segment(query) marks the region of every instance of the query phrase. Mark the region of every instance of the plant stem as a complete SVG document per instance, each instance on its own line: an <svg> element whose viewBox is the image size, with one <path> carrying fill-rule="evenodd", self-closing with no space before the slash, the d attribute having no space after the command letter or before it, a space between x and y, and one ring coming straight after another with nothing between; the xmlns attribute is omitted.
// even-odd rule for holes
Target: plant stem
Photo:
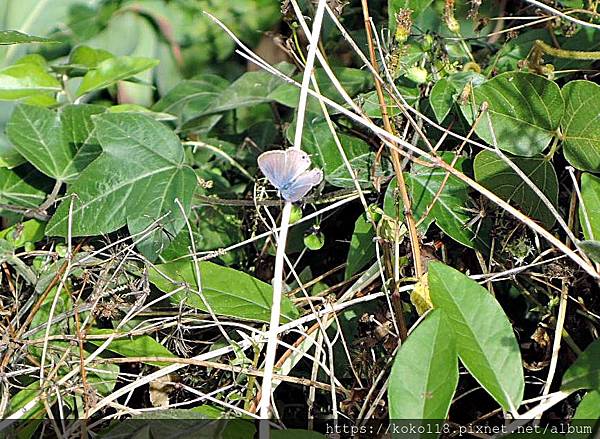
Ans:
<svg viewBox="0 0 600 439"><path fill-rule="evenodd" d="M397 180L397 186L400 192L404 207L404 212L410 239L412 253L416 276L419 278L423 275L423 269L420 254L420 245L414 218L412 214L410 198L408 194L402 170L402 166L397 149L390 147L390 153ZM371 61L371 63L376 71L378 70L378 63L375 52L370 23L370 18L367 0L361 0L366 31ZM387 108L383 92L381 83L377 77L375 77L375 85L385 130L390 134L394 134L387 112Z"/></svg>
<svg viewBox="0 0 600 439"><path fill-rule="evenodd" d="M285 256L285 250L292 206L292 202L286 202L282 211L280 233L277 243L277 249L273 282L273 293L269 332L265 357L264 376L262 382L261 397L259 405L260 409L260 416L264 421L260 423L259 434L261 439L270 437L269 425L265 420L269 418L273 373L275 362L280 315L280 311L283 282L283 271ZM319 0L314 19L312 31L309 41L309 48L300 93L297 115L297 121L293 149L300 149L302 140L303 126L309 87L320 35L326 2L325 0Z"/></svg>

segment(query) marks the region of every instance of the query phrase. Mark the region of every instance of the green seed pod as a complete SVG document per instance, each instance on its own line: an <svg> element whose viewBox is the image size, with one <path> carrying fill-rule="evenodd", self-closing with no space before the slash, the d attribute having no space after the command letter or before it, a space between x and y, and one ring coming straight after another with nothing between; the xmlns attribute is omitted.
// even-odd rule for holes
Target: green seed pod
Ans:
<svg viewBox="0 0 600 439"><path fill-rule="evenodd" d="M325 240L323 233L319 232L314 232L304 237L304 243L307 248L314 251L321 249L324 246Z"/></svg>

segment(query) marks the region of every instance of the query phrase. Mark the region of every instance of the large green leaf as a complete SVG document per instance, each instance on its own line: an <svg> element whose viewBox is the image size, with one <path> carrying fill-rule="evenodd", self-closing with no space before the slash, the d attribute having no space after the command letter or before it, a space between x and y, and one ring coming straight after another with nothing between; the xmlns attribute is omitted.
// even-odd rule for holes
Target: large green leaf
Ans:
<svg viewBox="0 0 600 439"><path fill-rule="evenodd" d="M373 239L375 238L375 232L371 223L367 218L366 214L363 214L356 220L350 245L345 272L345 279L349 278L355 274L365 266L370 261L375 257L375 244Z"/></svg>
<svg viewBox="0 0 600 439"><path fill-rule="evenodd" d="M592 342L563 375L561 389L566 391L584 389L593 389L600 390L600 339Z"/></svg>
<svg viewBox="0 0 600 439"><path fill-rule="evenodd" d="M71 198L73 203L73 236L91 236L114 231L127 224L131 234L139 233L163 215L169 214L162 222L162 226L137 246L146 256L153 258L163 249L186 223L175 200L179 199L185 211L189 212L191 200L196 183L195 173L184 164L184 153L181 143L171 130L148 116L140 114L116 113L98 115L95 119L96 136L102 147L103 153L83 171L69 189L68 194L74 196L63 201L48 225L47 234L64 236L67 232L67 221Z"/></svg>
<svg viewBox="0 0 600 439"><path fill-rule="evenodd" d="M583 173L581 177L581 194L583 204L579 206L579 219L582 231L586 239L591 240L600 240L600 222L596 219L600 218L600 178L588 173Z"/></svg>
<svg viewBox="0 0 600 439"><path fill-rule="evenodd" d="M467 104L461 106L462 112L469 122L473 123L477 117L482 103L487 101L488 107L487 111L475 128L477 135L490 144L494 144L488 121L488 116L491 121L498 146L502 150L521 156L534 156L543 151L556 133L564 111L564 102L557 84L541 76L520 72L510 72L501 74L473 89L474 103L471 98Z"/></svg>
<svg viewBox="0 0 600 439"><path fill-rule="evenodd" d="M519 407L523 397L524 381L520 351L511 325L501 306L487 290L460 272L441 263L433 262L429 264L428 276L431 299L435 308L441 309L449 318L450 324L456 335L457 350L462 362L469 371L498 403L506 410Z"/></svg>
<svg viewBox="0 0 600 439"><path fill-rule="evenodd" d="M388 389L389 415L391 419L432 419L445 420L458 382L458 367L455 337L452 328L442 310L434 310L427 317L414 331L400 347L391 370Z"/></svg>
<svg viewBox="0 0 600 439"><path fill-rule="evenodd" d="M182 123L192 118L205 113L211 111L214 102L218 100L222 92L226 89L229 84L227 80L216 75L207 74L198 76L190 80L180 82L152 107L153 111L170 113L179 117Z"/></svg>
<svg viewBox="0 0 600 439"><path fill-rule="evenodd" d="M510 166L492 151L481 151L475 158L473 166L476 180L504 200L509 200L521 207L526 214L542 222L549 228L553 226L556 220L546 205ZM545 157L538 156L529 158L517 157L507 157L542 191L555 207L558 202L558 181L554 167Z"/></svg>
<svg viewBox="0 0 600 439"><path fill-rule="evenodd" d="M467 185L456 177L450 176L446 179L447 174L443 169L426 167L421 165L414 165L406 179L411 192L413 215L420 220L422 216L426 214L427 209L435 200L435 202L422 226L425 230L433 220L443 232L458 242L468 247L472 248L476 246L475 239L475 234L472 228L466 226L470 218L469 214L464 208L469 198ZM454 167L462 172L464 160L459 158ZM443 159L449 163L453 159L453 154L444 154ZM435 197L443 184L443 188L437 200Z"/></svg>
<svg viewBox="0 0 600 439"><path fill-rule="evenodd" d="M221 93L219 97L214 101L214 105L202 112L202 114L222 112L243 107L253 106L261 103L270 102L275 99L269 97L270 93L282 84L283 80L265 71L258 71L256 72L246 72ZM293 70L293 66L285 62L275 66L284 73L289 75Z"/></svg>
<svg viewBox="0 0 600 439"><path fill-rule="evenodd" d="M475 235L476 226L466 227L471 217L465 207L469 198L468 186L460 180L453 176L446 178L445 170L418 165L414 165L409 173L404 174L406 183L410 191L413 216L420 222L419 231L424 234L434 221L450 237L464 245L473 248L484 242L481 238ZM388 186L384 201L384 212L393 217L404 218L401 198L397 186L396 178ZM458 159L455 165L455 169L463 170L464 159ZM446 152L443 156L445 161L450 162L454 156ZM434 200L437 200L430 209L427 217L423 217ZM442 185L444 185L438 197L436 196Z"/></svg>
<svg viewBox="0 0 600 439"><path fill-rule="evenodd" d="M50 181L43 176L36 170L32 167L28 165L23 165L11 170L4 168L0 168L0 204L7 204L19 207L30 208L34 208L40 205L46 197L46 190L50 189Z"/></svg>
<svg viewBox="0 0 600 439"><path fill-rule="evenodd" d="M596 172L600 171L600 86L592 82L582 80L570 82L563 87L562 92L566 104L565 115L561 123L564 139L564 151L566 159L576 168Z"/></svg>
<svg viewBox="0 0 600 439"><path fill-rule="evenodd" d="M202 295L215 314L251 320L269 321L272 304L272 286L245 273L209 262L204 261L199 263L202 291ZM169 297L169 301L178 305L182 302L191 307L207 311L205 304L198 292L198 286L193 262L187 261L180 261L157 265L149 270L149 280L162 291L170 292L180 287L183 283L190 287ZM281 321L285 322L295 319L298 315L298 311L289 299L283 296L281 307Z"/></svg>
<svg viewBox="0 0 600 439"><path fill-rule="evenodd" d="M57 41L52 40L42 37L31 35L26 34L15 30L4 30L0 32L0 45L8 45L30 43L56 43Z"/></svg>
<svg viewBox="0 0 600 439"><path fill-rule="evenodd" d="M33 58L27 58L27 59L13 65L0 69L0 100L10 100L21 99L34 96L41 94L55 93L61 90L60 84L56 78L47 72L45 66L35 62L27 62Z"/></svg>
<svg viewBox="0 0 600 439"><path fill-rule="evenodd" d="M158 64L158 60L150 58L123 56L121 57L109 58L101 62L94 68L87 72L84 77L76 94L78 97L90 92L105 88L119 81L133 77L139 73L154 67Z"/></svg>
<svg viewBox="0 0 600 439"><path fill-rule="evenodd" d="M324 171L324 177L327 182L335 186L353 188L355 185L344 163L327 123L323 118L317 117L305 120L302 141L302 147L311 157L313 163ZM367 144L359 138L339 133L338 136L347 158L355 172L361 186L368 186L370 182L369 172L371 167L369 165L374 160L374 155ZM292 141L294 134L295 125L290 125L287 132L288 139Z"/></svg>
<svg viewBox="0 0 600 439"><path fill-rule="evenodd" d="M87 165L99 155L101 149L92 135L93 129L91 116L105 111L102 107L90 105L70 105L65 107L60 115L54 111L41 107L22 104L16 107L7 126L7 134L18 152L43 173L58 180L67 181L74 179Z"/></svg>

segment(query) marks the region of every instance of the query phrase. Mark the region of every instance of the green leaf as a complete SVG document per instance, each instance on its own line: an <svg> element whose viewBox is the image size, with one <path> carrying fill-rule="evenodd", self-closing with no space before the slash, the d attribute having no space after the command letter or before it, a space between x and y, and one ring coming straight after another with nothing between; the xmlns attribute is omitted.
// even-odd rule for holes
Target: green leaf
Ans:
<svg viewBox="0 0 600 439"><path fill-rule="evenodd" d="M49 109L29 105L21 104L15 108L12 116L7 125L7 134L18 152L43 173L58 180L67 181L74 179L100 152L99 146L91 134L93 130L91 116L104 111L102 107L89 105L70 105L65 107L61 115Z"/></svg>
<svg viewBox="0 0 600 439"><path fill-rule="evenodd" d="M150 58L123 56L115 58L109 58L101 62L93 69L86 73L76 94L77 97L90 92L105 88L119 81L131 78L139 73L152 68L158 65L158 60Z"/></svg>
<svg viewBox="0 0 600 439"><path fill-rule="evenodd" d="M565 116L562 121L561 126L564 137L564 151L566 159L577 169L595 172L600 171L600 86L589 81L580 80L570 82L562 88L562 93L565 100Z"/></svg>
<svg viewBox="0 0 600 439"><path fill-rule="evenodd" d="M30 35L14 30L4 30L0 32L0 45L8 45L28 43L57 43L57 41L37 36Z"/></svg>
<svg viewBox="0 0 600 439"><path fill-rule="evenodd" d="M416 220L421 222L419 226L419 231L424 234L434 221L449 237L468 247L473 248L479 244L483 244L482 238L475 236L476 226L468 227L466 225L472 217L464 208L469 198L468 185L452 175L447 178L445 170L418 165L414 165L409 173L404 174L406 183L410 192L413 214ZM396 178L388 186L384 202L384 210L389 216L403 218L402 202L397 187ZM463 171L464 159L458 159L454 168ZM430 209L426 218L422 220L443 184L444 185L435 203ZM453 157L452 153L443 153L443 159L447 162L451 162Z"/></svg>
<svg viewBox="0 0 600 439"><path fill-rule="evenodd" d="M13 414L24 407L40 394L39 380L36 380L10 398L7 414ZM22 419L30 419L35 418L39 419L43 418L44 406L40 400L33 407Z"/></svg>
<svg viewBox="0 0 600 439"><path fill-rule="evenodd" d="M535 193L508 164L492 151L481 151L475 158L473 166L476 180L484 186L506 201L510 200L522 208L526 214L542 222L549 228L553 226L556 220L548 208ZM558 203L558 181L554 167L545 157L539 156L530 158L514 157L508 157L546 196L555 207Z"/></svg>
<svg viewBox="0 0 600 439"><path fill-rule="evenodd" d="M10 100L21 99L34 96L41 94L55 93L61 90L61 85L55 77L47 73L45 66L30 62L23 62L0 69L0 100Z"/></svg>
<svg viewBox="0 0 600 439"><path fill-rule="evenodd" d="M434 310L418 326L402 345L396 355L390 374L390 379L388 389L389 413L390 419L433 419L442 420L446 419L455 390L458 383L458 367L455 337L453 330L442 310Z"/></svg>
<svg viewBox="0 0 600 439"><path fill-rule="evenodd" d="M107 51L102 49L98 49L83 45L75 48L71 53L69 57L69 62L71 65L82 66L88 68L95 68L102 62L108 59L114 58L114 55Z"/></svg>
<svg viewBox="0 0 600 439"><path fill-rule="evenodd" d="M600 390L600 338L591 343L577 359L567 370L563 376L561 390L566 391L571 391L583 389L591 389Z"/></svg>
<svg viewBox="0 0 600 439"><path fill-rule="evenodd" d="M185 220L175 200L179 199L187 215L189 211L196 180L194 172L184 164L184 155L181 143L171 130L149 117L141 114L107 114L95 116L96 136L103 149L102 154L84 170L69 188L68 195L78 195L73 198L73 236L91 236L114 231L127 224L131 234L139 233L163 215L170 214L162 220L163 227L152 232L138 247L147 257L154 258L162 251L185 224ZM46 233L51 236L64 236L67 232L67 222L71 196L62 202L49 224Z"/></svg>
<svg viewBox="0 0 600 439"><path fill-rule="evenodd" d="M0 168L0 204L7 204L19 207L30 208L38 207L46 198L46 190L50 189L50 182L34 168L29 165L23 165L13 169Z"/></svg>
<svg viewBox="0 0 600 439"><path fill-rule="evenodd" d="M365 115L376 118L381 118L381 106L380 106L376 91L373 91L361 94L356 97L357 104L360 105ZM420 89L417 87L412 87L397 85L397 87L404 98L409 105L413 105L419 101L420 95ZM386 94L385 98L387 115L391 117L396 116L402 113L401 109L397 105L392 97Z"/></svg>
<svg viewBox="0 0 600 439"><path fill-rule="evenodd" d="M577 245L580 249L584 251L586 255L590 257L590 259L597 263L600 263L600 241L584 240L586 241L578 241Z"/></svg>
<svg viewBox="0 0 600 439"><path fill-rule="evenodd" d="M367 89L372 86L372 76L368 71L359 69L347 68L334 68L333 71L336 77L344 89L351 97ZM269 94L269 98L289 107L296 108L298 105L300 93L300 89L294 85L283 83ZM336 89L323 69L315 69L315 75L321 94L339 103L345 103ZM322 112L321 107L316 97L309 96L307 103L307 111L320 115ZM300 83L301 79L298 75L295 79ZM328 111L333 112L332 108L328 108Z"/></svg>
<svg viewBox="0 0 600 439"><path fill-rule="evenodd" d="M220 94L219 98L214 101L214 105L200 114L205 114L221 112L244 107L253 106L261 103L270 102L274 100L270 95L275 89L283 84L283 80L265 71L259 71L245 73ZM294 68L292 65L285 63L279 63L276 68L286 74L291 74Z"/></svg>
<svg viewBox="0 0 600 439"><path fill-rule="evenodd" d="M587 240L591 240L600 239L600 222L595 219L600 218L600 178L588 173L583 173L581 177L581 189L582 203L579 207L579 219L582 231Z"/></svg>
<svg viewBox="0 0 600 439"><path fill-rule="evenodd" d="M593 390L586 393L586 394L580 402L572 419L571 426L584 425L588 425L592 424L595 428L594 431L597 435L598 428L600 428L600 390ZM587 438L596 436L592 435L574 434L569 436L569 439L573 439L576 437Z"/></svg>
<svg viewBox="0 0 600 439"><path fill-rule="evenodd" d="M272 287L265 283L245 273L230 268L222 267L210 262L204 261L199 263L202 292L204 298L215 314L250 320L269 321L272 304ZM149 280L162 291L168 293L186 284L185 289L170 296L169 300L174 304L178 305L182 302L191 307L207 311L206 305L198 293L198 289L193 262L185 261L180 261L157 265L149 270ZM282 302L281 321L285 322L295 319L298 315L298 311L289 299L284 296Z"/></svg>
<svg viewBox="0 0 600 439"><path fill-rule="evenodd" d="M388 0L388 25L391 32L395 34L396 26L396 15L400 9L410 9L412 12L412 16L413 20L423 13L431 4L434 0Z"/></svg>
<svg viewBox="0 0 600 439"><path fill-rule="evenodd" d="M520 406L523 396L524 382L520 351L512 327L501 306L487 290L460 272L441 263L433 262L429 264L428 278L431 298L435 308L441 309L449 318L450 324L456 335L457 350L463 364L489 394L506 410Z"/></svg>
<svg viewBox="0 0 600 439"><path fill-rule="evenodd" d="M472 72L459 72L441 79L435 83L430 92L429 101L438 122L442 123L449 113L456 102L457 98L462 92L469 82L473 87L481 84L485 81L485 76Z"/></svg>
<svg viewBox="0 0 600 439"><path fill-rule="evenodd" d="M106 349L126 357L177 357L165 347L149 336L145 335L132 337L117 337L112 340ZM114 331L109 329L94 329L88 333L94 335L114 334ZM86 342L99 346L104 343L105 339L88 338ZM145 363L156 366L161 367L168 365L170 363L146 361Z"/></svg>
<svg viewBox="0 0 600 439"><path fill-rule="evenodd" d="M360 270L375 257L375 244L373 240L375 236L375 232L371 223L367 218L366 214L363 213L355 222L354 231L351 240L347 261L344 278L348 279Z"/></svg>
<svg viewBox="0 0 600 439"><path fill-rule="evenodd" d="M471 98L468 103L461 106L462 113L471 124L475 121L483 102L487 102L488 108L485 114L475 128L475 133L490 145L494 144L488 121L490 119L499 148L516 155L531 157L543 151L556 133L564 111L564 102L557 84L541 76L520 72L508 72L499 75L477 87L473 89L474 103Z"/></svg>
<svg viewBox="0 0 600 439"><path fill-rule="evenodd" d="M45 223L35 219L31 219L22 223L19 223L0 231L0 239L3 239L7 241L16 249L22 247L28 242L33 243L37 242L44 238Z"/></svg>
<svg viewBox="0 0 600 439"><path fill-rule="evenodd" d="M180 82L155 104L152 108L155 111L169 113L178 116L183 122L204 113L211 111L214 103L228 86L230 82L216 75L207 74L198 76L193 79Z"/></svg>
<svg viewBox="0 0 600 439"><path fill-rule="evenodd" d="M441 192L430 211L422 227L426 230L429 224L434 220L440 229L454 240L470 248L475 246L475 234L472 228L466 227L470 217L468 212L463 209L469 198L467 184L453 176L446 177L447 173L441 169L428 167L416 164L407 175L407 182L411 192L413 215L419 219L426 213L428 207L435 199L437 193L445 182ZM459 158L454 167L462 172L464 160ZM453 154L443 154L444 161L451 162Z"/></svg>
<svg viewBox="0 0 600 439"><path fill-rule="evenodd" d="M327 182L338 187L354 188L355 186L339 152L327 123L323 118L316 117L305 120L302 141L302 147L311 157L313 164L324 171L324 177ZM358 173L357 177L361 186L370 186L369 164L373 161L374 153L371 153L368 144L356 137L339 133L338 136L344 150L352 168ZM294 135L295 125L291 124L287 132L287 137L291 142Z"/></svg>
<svg viewBox="0 0 600 439"><path fill-rule="evenodd" d="M191 226L197 252L208 251L212 251L219 248L225 248L243 240L242 223L234 210L216 206L207 205L194 211L195 217ZM171 244L160 256L162 261L170 261L189 254L190 243L190 235L187 229L183 229L178 235ZM239 255L235 251L231 251L224 254L219 257L227 266L239 260Z"/></svg>
<svg viewBox="0 0 600 439"><path fill-rule="evenodd" d="M53 316L55 317L61 314L73 310L73 301L66 288L62 288L54 287L45 298L40 308L31 321L31 327L34 328L44 325L44 326L30 335L30 339L44 339L46 330L45 324L50 320L50 312L53 311ZM70 327L73 322L68 319L63 319L50 325L49 335L70 334ZM69 343L68 341L51 340L48 345L52 348L47 352L56 362L60 356L59 351L67 347ZM35 344L29 345L29 352L36 357L40 358L43 350L41 345Z"/></svg>

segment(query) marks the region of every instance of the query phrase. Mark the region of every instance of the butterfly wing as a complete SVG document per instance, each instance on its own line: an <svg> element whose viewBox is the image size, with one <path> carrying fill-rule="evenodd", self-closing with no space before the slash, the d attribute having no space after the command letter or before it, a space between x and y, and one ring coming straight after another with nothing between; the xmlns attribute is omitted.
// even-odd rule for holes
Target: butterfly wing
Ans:
<svg viewBox="0 0 600 439"><path fill-rule="evenodd" d="M291 182L307 171L311 165L311 161L308 155L304 152L300 150L296 149L288 149L285 151L286 155L286 173L289 178L288 182Z"/></svg>
<svg viewBox="0 0 600 439"><path fill-rule="evenodd" d="M311 189L322 181L323 177L323 172L319 169L314 169L303 173L296 178L291 185L284 189L281 189L281 194L285 201L296 202L303 198Z"/></svg>
<svg viewBox="0 0 600 439"><path fill-rule="evenodd" d="M279 189L281 187L287 182L286 152L279 150L277 151L268 151L261 154L257 160L259 167L272 185Z"/></svg>
<svg viewBox="0 0 600 439"><path fill-rule="evenodd" d="M257 161L260 169L274 187L280 190L290 184L310 167L310 159L306 153L295 149L290 149L286 150L268 151L259 156Z"/></svg>

